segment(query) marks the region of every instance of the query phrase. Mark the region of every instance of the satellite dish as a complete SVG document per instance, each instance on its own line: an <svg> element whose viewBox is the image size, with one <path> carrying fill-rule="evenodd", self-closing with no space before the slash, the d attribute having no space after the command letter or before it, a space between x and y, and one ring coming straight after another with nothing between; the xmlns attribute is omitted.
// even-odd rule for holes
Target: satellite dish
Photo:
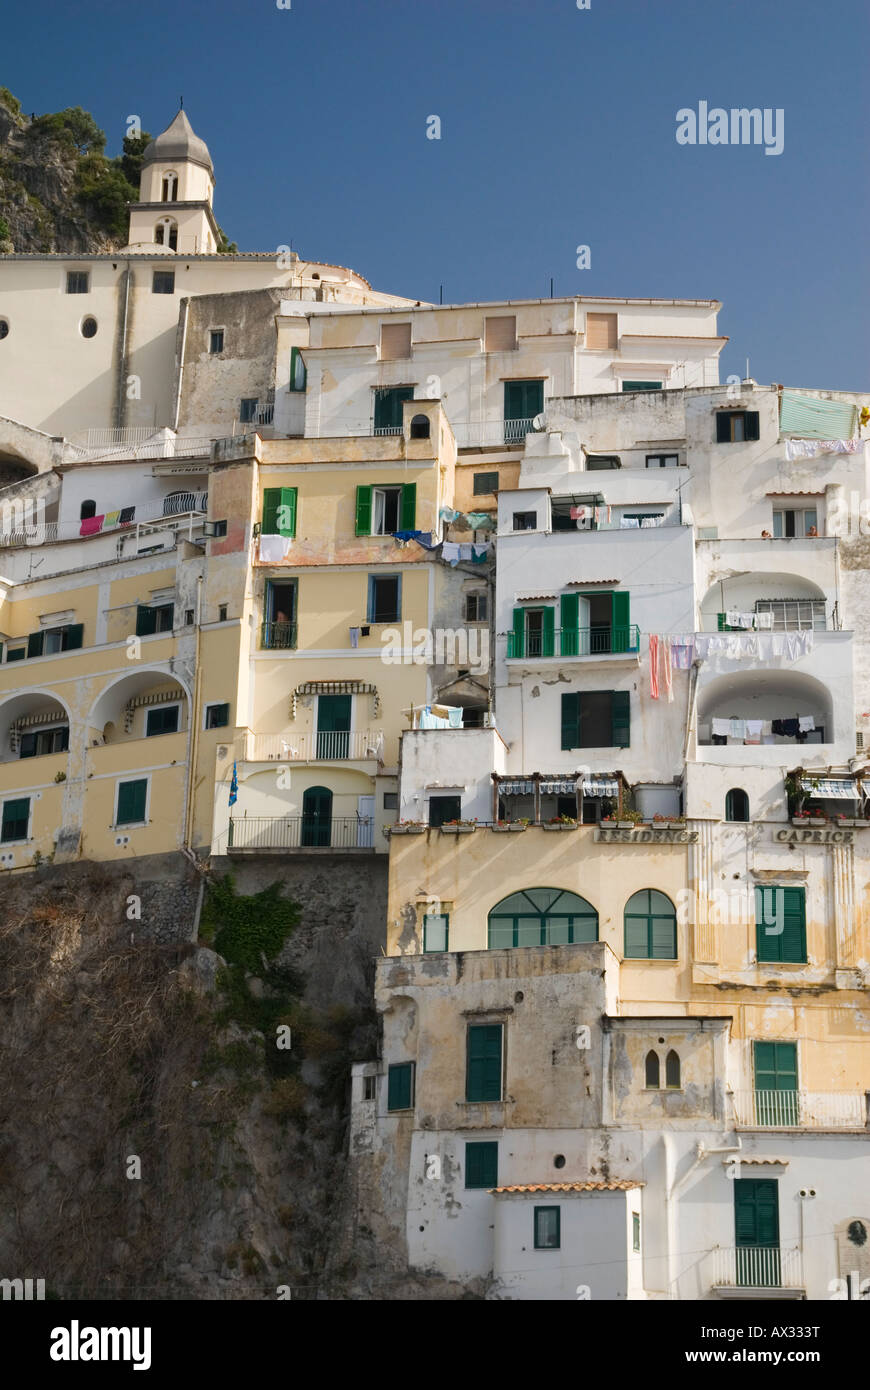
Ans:
<svg viewBox="0 0 870 1390"><path fill-rule="evenodd" d="M543 431L545 427L545 417L543 413L540 413L533 418L532 424L535 431Z"/></svg>

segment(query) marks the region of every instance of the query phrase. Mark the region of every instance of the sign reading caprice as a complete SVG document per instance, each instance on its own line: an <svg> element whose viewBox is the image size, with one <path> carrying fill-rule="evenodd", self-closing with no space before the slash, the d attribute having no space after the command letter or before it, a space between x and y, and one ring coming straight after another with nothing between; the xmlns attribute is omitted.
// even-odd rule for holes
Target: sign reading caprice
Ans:
<svg viewBox="0 0 870 1390"><path fill-rule="evenodd" d="M414 629L411 621L407 620L399 627L386 628L381 634L382 649L381 658L385 664L454 665L482 674L489 670L489 633L487 629Z"/></svg>
<svg viewBox="0 0 870 1390"><path fill-rule="evenodd" d="M765 144L765 155L780 155L784 147L784 108L758 108L708 108L707 101L699 101L697 114L692 108L682 108L676 114L676 142L682 145L730 145Z"/></svg>

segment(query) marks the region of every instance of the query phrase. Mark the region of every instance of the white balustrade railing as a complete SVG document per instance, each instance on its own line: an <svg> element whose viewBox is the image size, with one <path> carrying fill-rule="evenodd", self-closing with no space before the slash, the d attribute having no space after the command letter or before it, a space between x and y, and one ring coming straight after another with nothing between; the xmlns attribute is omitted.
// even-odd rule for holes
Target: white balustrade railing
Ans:
<svg viewBox="0 0 870 1390"><path fill-rule="evenodd" d="M802 1288L803 1282L801 1252L794 1248L782 1250L777 1246L739 1246L714 1249L712 1253L713 1268L711 1282L713 1286L757 1288Z"/></svg>
<svg viewBox="0 0 870 1390"><path fill-rule="evenodd" d="M840 1092L814 1092L803 1090L746 1090L733 1092L732 1101L736 1123L743 1126L799 1129L812 1128L847 1129L865 1129L868 1119L868 1102L864 1091Z"/></svg>
<svg viewBox="0 0 870 1390"><path fill-rule="evenodd" d="M240 744L243 751L239 754L247 761L274 761L285 762L377 759L383 756L383 733L365 730L349 731L326 731L301 733L265 734L250 732L242 737Z"/></svg>

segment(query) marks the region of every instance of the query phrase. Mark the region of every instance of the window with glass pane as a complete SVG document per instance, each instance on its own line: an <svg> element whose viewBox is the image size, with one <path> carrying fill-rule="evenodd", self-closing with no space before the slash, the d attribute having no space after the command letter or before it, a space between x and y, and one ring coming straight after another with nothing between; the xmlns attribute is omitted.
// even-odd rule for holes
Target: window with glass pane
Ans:
<svg viewBox="0 0 870 1390"><path fill-rule="evenodd" d="M537 888L520 891L504 899L490 911L488 919L488 948L495 949L528 946L572 944L593 942L598 939L598 914L589 902L578 895L558 888Z"/></svg>
<svg viewBox="0 0 870 1390"><path fill-rule="evenodd" d="M800 630L826 631L826 607L825 600L795 599L782 599L757 600L755 604L756 613L773 613L773 631Z"/></svg>
<svg viewBox="0 0 870 1390"><path fill-rule="evenodd" d="M560 1208L556 1206L535 1206L534 1211L534 1249L560 1249Z"/></svg>
<svg viewBox="0 0 870 1390"><path fill-rule="evenodd" d="M0 841L6 843L26 839L28 829L30 809L30 798L21 798L4 802L2 813L2 826L0 826Z"/></svg>
<svg viewBox="0 0 870 1390"><path fill-rule="evenodd" d="M426 913L423 920L424 952L442 952L448 949L449 914L432 914Z"/></svg>
<svg viewBox="0 0 870 1390"><path fill-rule="evenodd" d="M630 898L625 906L624 921L625 933L624 952L625 958L677 959L676 915L674 905L666 895L656 890L641 890Z"/></svg>

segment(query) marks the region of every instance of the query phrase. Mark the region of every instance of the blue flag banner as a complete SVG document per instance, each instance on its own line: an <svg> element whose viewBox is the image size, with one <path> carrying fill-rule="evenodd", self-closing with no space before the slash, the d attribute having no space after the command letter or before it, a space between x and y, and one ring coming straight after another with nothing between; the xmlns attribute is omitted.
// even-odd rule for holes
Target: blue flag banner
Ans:
<svg viewBox="0 0 870 1390"><path fill-rule="evenodd" d="M229 795L229 806L232 807L237 801L238 790L237 767L235 760L234 760L232 776Z"/></svg>

